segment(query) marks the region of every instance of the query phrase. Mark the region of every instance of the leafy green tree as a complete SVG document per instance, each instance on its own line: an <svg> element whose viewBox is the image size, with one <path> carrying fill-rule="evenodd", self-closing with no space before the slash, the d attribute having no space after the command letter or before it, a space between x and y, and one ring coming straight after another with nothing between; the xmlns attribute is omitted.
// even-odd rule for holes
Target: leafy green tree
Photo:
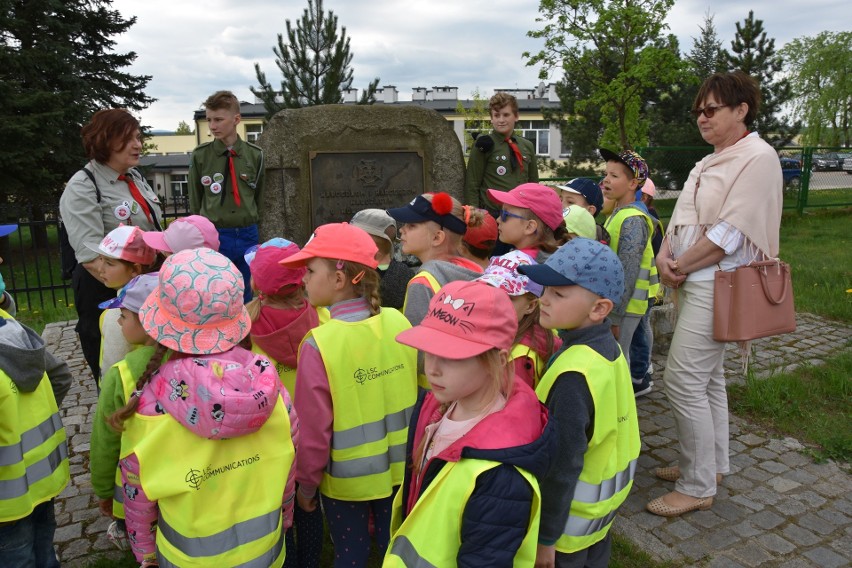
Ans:
<svg viewBox="0 0 852 568"><path fill-rule="evenodd" d="M475 138L470 131L473 130L475 135L477 135L490 132L492 127L490 121L489 100L483 97L478 88L471 93L472 103L469 108L465 108L461 101L457 101L456 110L464 119L466 147L469 148L473 143Z"/></svg>
<svg viewBox="0 0 852 568"><path fill-rule="evenodd" d="M563 106L563 112L569 106L584 119L595 123L599 115L602 130L599 134L600 144L613 148L629 148L647 143L649 123L645 114L643 95L649 89L669 82L676 78L681 64L674 52L658 42L667 26L664 21L675 0L541 0L537 22L544 24L542 29L528 32L528 36L545 40L544 49L534 55L525 52L528 66L542 65L540 78L546 78L551 70L562 67L565 82L579 84L578 97ZM574 133L567 132L570 139Z"/></svg>
<svg viewBox="0 0 852 568"><path fill-rule="evenodd" d="M194 132L187 122L183 121L180 121L175 131L175 135L192 135Z"/></svg>
<svg viewBox="0 0 852 568"><path fill-rule="evenodd" d="M135 52L115 53L113 37L127 31L135 22L135 18L124 20L118 11L111 9L109 0L1 0L0 5L0 122L3 126L3 134L0 138L0 169L3 173L3 181L0 185L0 203L55 203L63 184L85 161L79 130L97 109L117 107L139 110L145 108L154 100L143 93L151 77L128 74L125 70L136 58Z"/></svg>
<svg viewBox="0 0 852 568"><path fill-rule="evenodd" d="M345 26L341 28L338 36L338 19L332 11L324 12L322 0L308 0L308 6L294 28L290 20L286 20L287 44L283 34L278 34L278 45L272 49L276 56L276 64L283 76L279 89L274 88L256 62L255 71L260 87L251 87L251 92L261 99L267 112L267 118L284 109L326 104L343 103L342 91L350 88L353 81L352 56ZM362 93L359 104L370 104L374 102L379 78L375 78Z"/></svg>
<svg viewBox="0 0 852 568"><path fill-rule="evenodd" d="M775 52L775 39L768 38L761 19L754 19L754 12L749 10L749 16L741 23L737 21L735 37L731 44L731 53L726 54L730 70L738 69L755 78L760 86L762 98L761 107L757 115L754 127L766 141L777 147L788 145L801 129L801 121L795 121L788 115L784 114L785 105L792 102L793 96L792 86L788 78L782 76L783 58Z"/></svg>
<svg viewBox="0 0 852 568"><path fill-rule="evenodd" d="M852 32L834 32L824 31L813 37L806 36L796 39L785 45L780 54L786 59L786 67L794 93L794 107L799 115L803 117L806 125L802 135L802 145L851 146L852 142L850 123L852 119Z"/></svg>

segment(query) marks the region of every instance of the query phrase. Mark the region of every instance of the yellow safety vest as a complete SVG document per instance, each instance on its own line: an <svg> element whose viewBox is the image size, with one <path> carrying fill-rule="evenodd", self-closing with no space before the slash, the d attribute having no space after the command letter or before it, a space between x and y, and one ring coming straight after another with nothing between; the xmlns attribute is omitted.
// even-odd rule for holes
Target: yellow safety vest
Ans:
<svg viewBox="0 0 852 568"><path fill-rule="evenodd" d="M626 309L626 313L643 316L648 310L648 299L656 296L659 290L659 280L652 248L652 239L654 231L654 226L651 217L635 207L625 207L608 217L603 227L609 232L611 239L609 247L617 253L620 234L624 221L630 217L642 216L649 229L649 233L642 256L639 273L633 292Z"/></svg>
<svg viewBox="0 0 852 568"><path fill-rule="evenodd" d="M584 375L594 403L594 431L583 459L583 467L573 496L562 496L571 500L569 517L555 548L560 552L570 553L587 548L605 537L620 506L626 498L632 485L640 448L639 428L629 369L623 353L612 363L587 345L576 345L565 350L549 368L536 389L539 400L545 402L556 379L563 373L573 371Z"/></svg>
<svg viewBox="0 0 852 568"><path fill-rule="evenodd" d="M168 415L140 416L135 418L149 418L153 427L130 452L135 452L139 462L141 486L150 500L158 502L159 516L157 526L157 557L160 567L256 566L261 567L280 566L285 558L284 535L282 528L282 496L295 453L291 437L288 413L279 395L275 408L266 423L257 431L249 435L223 440L207 440L196 435Z"/></svg>
<svg viewBox="0 0 852 568"><path fill-rule="evenodd" d="M415 277L424 277L428 283L433 295L437 293L442 287L434 275L425 270L421 270L415 274ZM432 390L426 377L425 373L418 373L417 377L418 381L418 386L427 390ZM402 309L403 314L407 311L408 295L407 290L406 293Z"/></svg>
<svg viewBox="0 0 852 568"><path fill-rule="evenodd" d="M518 342L517 344L513 345L509 354L509 361L513 361L520 357L527 357L532 360L534 367L534 382L533 389L537 385L545 370L547 361L542 358L534 349L527 345Z"/></svg>
<svg viewBox="0 0 852 568"><path fill-rule="evenodd" d="M458 551L461 545L461 528L463 513L480 475L500 465L499 462L475 459L462 459L457 462L447 462L416 502L410 514L402 521L404 505L402 487L396 494L393 505L391 525L391 539L383 563L383 567L395 567L442 568L456 565ZM516 466L517 471L523 476L534 490L527 531L512 565L521 568L531 567L535 562L540 519L540 492L538 482L532 474Z"/></svg>
<svg viewBox="0 0 852 568"><path fill-rule="evenodd" d="M66 436L51 385L46 372L35 390L29 393L21 392L6 372L0 369L0 522L13 521L27 517L37 505L50 500L62 492L70 479ZM14 319L7 313L0 309L0 319Z"/></svg>
<svg viewBox="0 0 852 568"><path fill-rule="evenodd" d="M329 381L333 410L333 428L330 457L320 488L323 495L341 500L364 501L388 497L403 478L408 425L417 396L416 367L416 350L396 342L394 338L402 331L411 327L407 319L396 310L382 308L378 315L354 323L334 319L310 332L305 338L313 337L322 358Z"/></svg>

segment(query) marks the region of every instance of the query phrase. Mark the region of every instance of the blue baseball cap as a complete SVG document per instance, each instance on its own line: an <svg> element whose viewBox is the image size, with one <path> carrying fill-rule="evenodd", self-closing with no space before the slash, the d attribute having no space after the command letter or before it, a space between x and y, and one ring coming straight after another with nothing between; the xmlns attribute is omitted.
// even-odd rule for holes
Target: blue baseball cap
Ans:
<svg viewBox="0 0 852 568"><path fill-rule="evenodd" d="M543 286L580 286L603 298L609 299L615 303L619 302L624 292L624 275L621 263L617 255L606 245L591 239L576 237L567 242L551 255L544 264L519 266L517 271Z"/></svg>
<svg viewBox="0 0 852 568"><path fill-rule="evenodd" d="M603 197L601 189L598 183L591 179L582 177L570 180L567 184L555 186L560 190L582 195L590 205L595 206L596 210L596 214L602 210L603 206Z"/></svg>
<svg viewBox="0 0 852 568"><path fill-rule="evenodd" d="M18 229L18 224L2 224L0 227L0 237L5 237L13 232Z"/></svg>

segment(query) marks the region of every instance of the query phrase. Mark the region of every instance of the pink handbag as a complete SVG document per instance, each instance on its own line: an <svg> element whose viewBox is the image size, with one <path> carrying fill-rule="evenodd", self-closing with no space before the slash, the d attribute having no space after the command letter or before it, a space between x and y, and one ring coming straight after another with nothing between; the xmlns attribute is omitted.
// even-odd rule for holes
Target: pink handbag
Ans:
<svg viewBox="0 0 852 568"><path fill-rule="evenodd" d="M722 342L741 342L795 331L796 326L790 266L778 259L766 261L755 262L730 272L716 271L714 285L714 324L713 339Z"/></svg>

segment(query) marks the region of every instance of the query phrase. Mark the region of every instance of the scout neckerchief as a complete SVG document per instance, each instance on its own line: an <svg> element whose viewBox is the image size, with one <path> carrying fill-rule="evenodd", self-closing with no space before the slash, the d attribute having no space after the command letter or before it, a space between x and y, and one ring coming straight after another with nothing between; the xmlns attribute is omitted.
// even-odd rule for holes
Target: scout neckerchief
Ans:
<svg viewBox="0 0 852 568"><path fill-rule="evenodd" d="M505 140L508 145L512 151L514 159L513 161L519 165L522 172L524 171L524 167L522 155L513 137L509 135Z"/></svg>
<svg viewBox="0 0 852 568"><path fill-rule="evenodd" d="M223 156L227 156L233 195L234 193L234 200L237 207L241 207L241 200L238 187L237 179L235 171L233 158L237 156L237 153L231 148L227 148L223 154ZM222 201L224 204L225 191L222 194Z"/></svg>
<svg viewBox="0 0 852 568"><path fill-rule="evenodd" d="M150 223L154 224L149 206L136 185L132 177L124 174L118 175L118 180L123 181L127 184L132 197L137 202L144 212L149 222Z"/></svg>

